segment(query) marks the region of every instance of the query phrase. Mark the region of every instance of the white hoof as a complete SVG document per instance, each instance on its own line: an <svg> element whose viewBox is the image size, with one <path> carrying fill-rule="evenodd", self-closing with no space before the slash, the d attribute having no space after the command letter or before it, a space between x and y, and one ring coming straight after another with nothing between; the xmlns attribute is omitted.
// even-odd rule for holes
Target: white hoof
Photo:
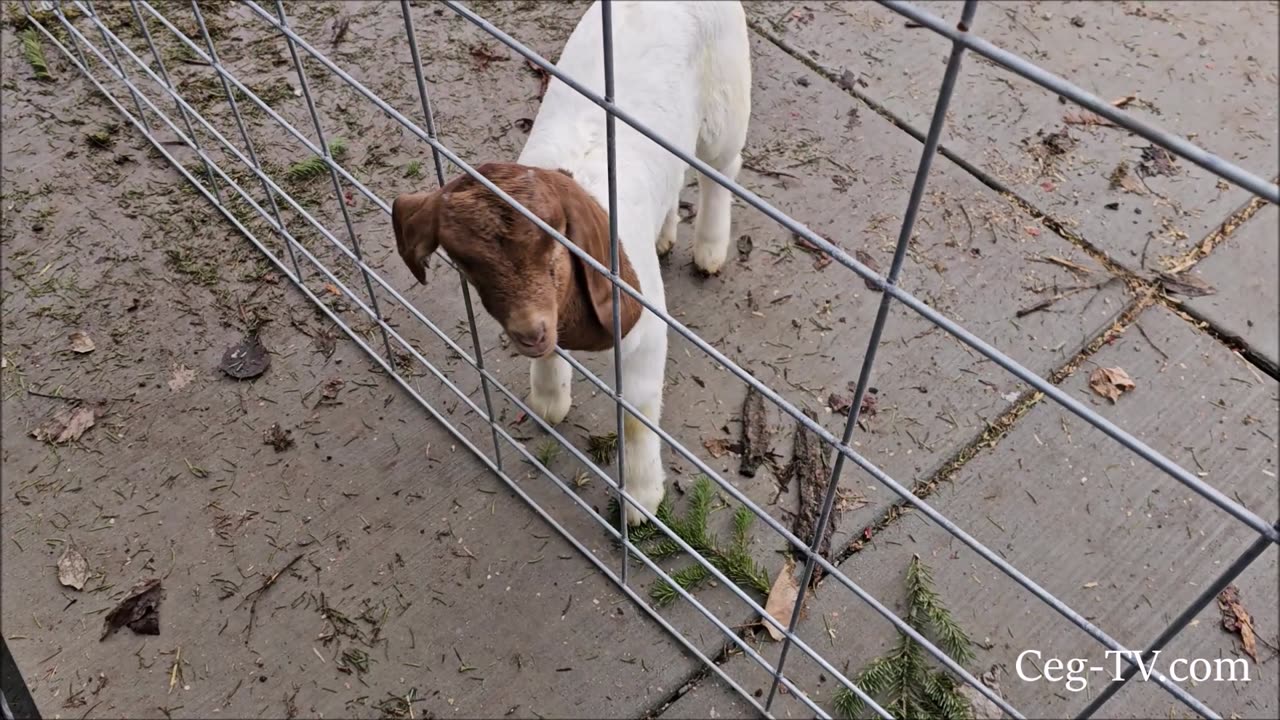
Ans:
<svg viewBox="0 0 1280 720"><path fill-rule="evenodd" d="M704 272L710 275L717 274L721 269L726 259L728 243L704 240L700 238L694 242L693 254L695 265Z"/></svg>
<svg viewBox="0 0 1280 720"><path fill-rule="evenodd" d="M628 482L627 493L649 512L655 515L665 495L665 486L661 483L654 485L641 485L637 483ZM627 521L630 526L637 526L649 522L649 518L644 515L628 501L626 505Z"/></svg>
<svg viewBox="0 0 1280 720"><path fill-rule="evenodd" d="M665 229L660 235L656 247L657 253L660 257L665 256L670 253L675 243L676 237L674 229L669 234Z"/></svg>
<svg viewBox="0 0 1280 720"><path fill-rule="evenodd" d="M543 394L533 390L529 395L527 403L534 412L548 424L555 425L561 422L567 415L571 407L571 395L568 391Z"/></svg>

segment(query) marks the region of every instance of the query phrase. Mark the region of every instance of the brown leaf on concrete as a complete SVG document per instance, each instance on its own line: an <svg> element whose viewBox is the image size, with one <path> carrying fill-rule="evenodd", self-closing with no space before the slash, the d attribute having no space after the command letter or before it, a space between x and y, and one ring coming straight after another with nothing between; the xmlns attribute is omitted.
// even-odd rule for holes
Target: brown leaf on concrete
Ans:
<svg viewBox="0 0 1280 720"><path fill-rule="evenodd" d="M335 376L324 381L321 387L321 395L323 400L332 400L336 398L345 385L345 380L340 377Z"/></svg>
<svg viewBox="0 0 1280 720"><path fill-rule="evenodd" d="M77 440L95 423L95 413L92 408L85 406L80 406L73 408L60 410L31 432L32 436L38 440L55 444L63 444Z"/></svg>
<svg viewBox="0 0 1280 720"><path fill-rule="evenodd" d="M79 354L84 354L92 352L97 348L94 342L85 332L77 331L69 334L69 349L73 352Z"/></svg>
<svg viewBox="0 0 1280 720"><path fill-rule="evenodd" d="M831 393L828 398L828 406L833 413L847 416L852 406L852 397L848 395L844 395L837 393Z"/></svg>
<svg viewBox="0 0 1280 720"><path fill-rule="evenodd" d="M57 564L59 583L77 590L82 590L88 578L88 566L87 561L81 553L69 544Z"/></svg>
<svg viewBox="0 0 1280 720"><path fill-rule="evenodd" d="M733 445L728 439L722 438L713 438L702 441L704 446L713 458L718 459L724 456L732 449Z"/></svg>
<svg viewBox="0 0 1280 720"><path fill-rule="evenodd" d="M799 590L798 580L794 577L795 560L788 557L782 569L777 575L769 593L765 607L766 612L775 619L784 627L789 626ZM785 635L767 621L761 621L773 641L781 641Z"/></svg>
<svg viewBox="0 0 1280 720"><path fill-rule="evenodd" d="M1070 113L1066 113L1063 118L1063 122L1068 125L1087 126L1116 127L1115 123L1101 116L1091 112L1085 111Z"/></svg>
<svg viewBox="0 0 1280 720"><path fill-rule="evenodd" d="M884 274L871 254L863 250L855 250L855 258L861 263L878 274ZM875 282L869 279L864 278L864 284L868 289L876 292L880 291Z"/></svg>
<svg viewBox="0 0 1280 720"><path fill-rule="evenodd" d="M746 477L754 477L757 469L768 457L770 436L766 418L766 411L763 397L753 388L748 388L744 401L741 420L742 428L740 474Z"/></svg>
<svg viewBox="0 0 1280 720"><path fill-rule="evenodd" d="M1241 603L1238 588L1233 584L1226 587L1217 597L1224 628L1229 632L1236 633L1240 636L1244 652L1249 655L1257 664L1256 636L1253 626L1253 620L1251 616Z"/></svg>
<svg viewBox="0 0 1280 720"><path fill-rule="evenodd" d="M1142 159L1137 168L1139 174L1145 177L1149 177L1158 175L1165 176L1172 176L1180 173L1180 169L1177 163L1177 157L1166 149L1154 145L1150 145L1142 149L1141 154Z"/></svg>
<svg viewBox="0 0 1280 720"><path fill-rule="evenodd" d="M239 343L227 348L223 356L220 367L228 375L237 379L250 379L261 375L270 365L270 355L256 334L252 334Z"/></svg>
<svg viewBox="0 0 1280 720"><path fill-rule="evenodd" d="M1089 378L1089 386L1095 393L1108 399L1113 403L1125 392L1135 388L1136 384L1124 370L1118 367L1110 368L1099 367L1092 372Z"/></svg>
<svg viewBox="0 0 1280 720"><path fill-rule="evenodd" d="M1216 289L1196 276L1189 274L1172 274L1161 272L1159 276L1160 282L1166 292L1187 297L1201 297L1216 294Z"/></svg>
<svg viewBox="0 0 1280 720"><path fill-rule="evenodd" d="M1148 194L1144 185L1131 171L1127 161L1121 161L1113 170L1109 176L1109 180L1111 188L1120 190L1139 195L1143 195Z"/></svg>
<svg viewBox="0 0 1280 720"><path fill-rule="evenodd" d="M163 592L160 579L153 578L136 584L125 598L120 601L107 615L104 620L104 629L99 641L104 640L112 633L122 627L128 627L138 634L159 635L159 605L163 597Z"/></svg>

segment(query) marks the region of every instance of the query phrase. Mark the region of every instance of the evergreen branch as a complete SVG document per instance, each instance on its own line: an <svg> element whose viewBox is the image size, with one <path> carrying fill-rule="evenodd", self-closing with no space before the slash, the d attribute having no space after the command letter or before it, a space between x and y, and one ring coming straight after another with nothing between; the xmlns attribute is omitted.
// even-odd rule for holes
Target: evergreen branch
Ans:
<svg viewBox="0 0 1280 720"><path fill-rule="evenodd" d="M323 175L329 167L324 158L319 156L314 156L288 166L285 176L288 180L298 182L310 180ZM341 138L334 138L328 143L329 155L335 160L339 160L347 153L347 145L345 140Z"/></svg>
<svg viewBox="0 0 1280 720"><path fill-rule="evenodd" d="M44 55L41 39L35 27L29 27L21 33L22 53L32 68L36 79L40 81L50 81L54 79L49 69L47 61Z"/></svg>

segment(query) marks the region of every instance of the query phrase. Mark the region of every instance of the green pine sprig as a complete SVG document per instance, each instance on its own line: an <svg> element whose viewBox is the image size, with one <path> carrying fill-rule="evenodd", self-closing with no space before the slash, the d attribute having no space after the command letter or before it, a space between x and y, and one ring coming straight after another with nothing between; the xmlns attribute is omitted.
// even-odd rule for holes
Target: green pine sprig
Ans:
<svg viewBox="0 0 1280 720"><path fill-rule="evenodd" d="M959 720L970 720L972 709L967 698L961 693L955 680L949 673L931 666L920 646L900 630L897 643L887 655L874 659L854 679L853 683L895 717ZM962 665L974 660L972 641L953 619L935 590L931 571L917 556L913 556L907 570L908 611L904 619L907 624L931 639L956 662ZM839 715L850 720L863 717L869 709L862 699L846 688L840 688L835 695L834 704Z"/></svg>
<svg viewBox="0 0 1280 720"><path fill-rule="evenodd" d="M320 176L328 170L328 166L323 157L313 156L289 166L285 172L285 176L289 181L300 182L307 181ZM328 144L330 156L336 160L341 160L347 152L347 145L345 140L341 138L333 138Z"/></svg>
<svg viewBox="0 0 1280 720"><path fill-rule="evenodd" d="M767 596L772 586L768 572L754 560L750 552L750 529L755 517L744 505L734 511L731 542L726 545L708 526L716 495L712 480L699 474L687 494L687 503L683 516L676 516L669 501L664 499L655 515L689 546L732 581L745 588ZM629 529L628 539L648 558L655 561L672 558L682 552L683 548L651 522ZM690 594L711 579L712 573L699 562L669 573L674 582ZM664 580L659 580L650 588L650 597L657 606L666 607L681 597L674 587ZM616 499L610 502L611 513L617 518L618 506Z"/></svg>

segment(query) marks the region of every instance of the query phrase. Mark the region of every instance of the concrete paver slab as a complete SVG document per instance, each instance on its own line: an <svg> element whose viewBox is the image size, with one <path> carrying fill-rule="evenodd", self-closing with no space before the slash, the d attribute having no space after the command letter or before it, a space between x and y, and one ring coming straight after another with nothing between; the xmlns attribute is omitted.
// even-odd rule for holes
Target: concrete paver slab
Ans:
<svg viewBox="0 0 1280 720"><path fill-rule="evenodd" d="M1253 540L1252 532L1055 405L1034 407L996 447L974 458L930 501L936 509L1129 648L1144 646ZM1124 367L1139 385L1112 407L1090 394L1084 371L1067 380L1065 389L1094 403L1102 414L1202 476L1206 482L1270 519L1277 504L1276 410L1278 386L1163 308L1154 308L1139 319L1147 337L1133 329L1092 358L1098 365ZM933 569L940 597L979 646L969 669L977 675L994 668L1004 697L1029 716L1069 716L1082 710L1090 695L1046 683L1021 681L1015 674L1018 654L1031 648L1051 657L1107 660L1099 644L919 513L909 513L842 566L851 579L901 614L904 609L903 573L912 554L919 554ZM799 626L806 641L826 650L838 668L847 660L853 673L896 641L889 624L828 578ZM1250 664L1251 682L1185 684L1195 695L1224 716L1269 717L1277 712L1275 669L1259 643L1261 664ZM1270 642L1280 627L1280 610L1272 603L1277 553L1272 547L1237 584L1262 638ZM1233 636L1222 630L1212 605L1164 656L1213 659L1243 657ZM1124 691L1103 713L1108 717L1164 717L1175 701L1156 686ZM835 686L832 679L793 652L787 674L829 709ZM707 681L669 708L672 717L696 717L727 702L719 682ZM768 690L768 677L740 656L730 661L748 691ZM791 717L812 716L792 698L782 697L776 714ZM764 642L766 657L777 656L777 644Z"/></svg>
<svg viewBox="0 0 1280 720"><path fill-rule="evenodd" d="M1280 171L1277 112L1280 102L1277 75L1280 59L1275 41L1277 10L1273 4L1251 3L1217 7L1211 14L1199 3L1007 2L980 7L974 29L984 37L1107 100L1113 100L1138 117L1190 140L1266 179ZM1120 129L1095 124L1075 106L971 53L965 58L942 144L1134 271L1156 271L1186 252L1250 196L1185 161L1165 168L1147 142ZM848 71L851 87L922 132L928 127L951 44L928 30L909 27L904 18L874 3L826 2L751 3L757 27L782 40L838 78ZM959 17L959 2L924 2L919 6L951 21Z"/></svg>
<svg viewBox="0 0 1280 720"><path fill-rule="evenodd" d="M1280 299L1275 278L1280 269L1280 212L1276 206L1267 205L1231 235L1227 241L1190 271L1214 288L1215 294L1186 300L1183 306L1207 321L1224 334L1236 338L1252 353L1273 368L1280 367L1280 319L1277 309Z"/></svg>

